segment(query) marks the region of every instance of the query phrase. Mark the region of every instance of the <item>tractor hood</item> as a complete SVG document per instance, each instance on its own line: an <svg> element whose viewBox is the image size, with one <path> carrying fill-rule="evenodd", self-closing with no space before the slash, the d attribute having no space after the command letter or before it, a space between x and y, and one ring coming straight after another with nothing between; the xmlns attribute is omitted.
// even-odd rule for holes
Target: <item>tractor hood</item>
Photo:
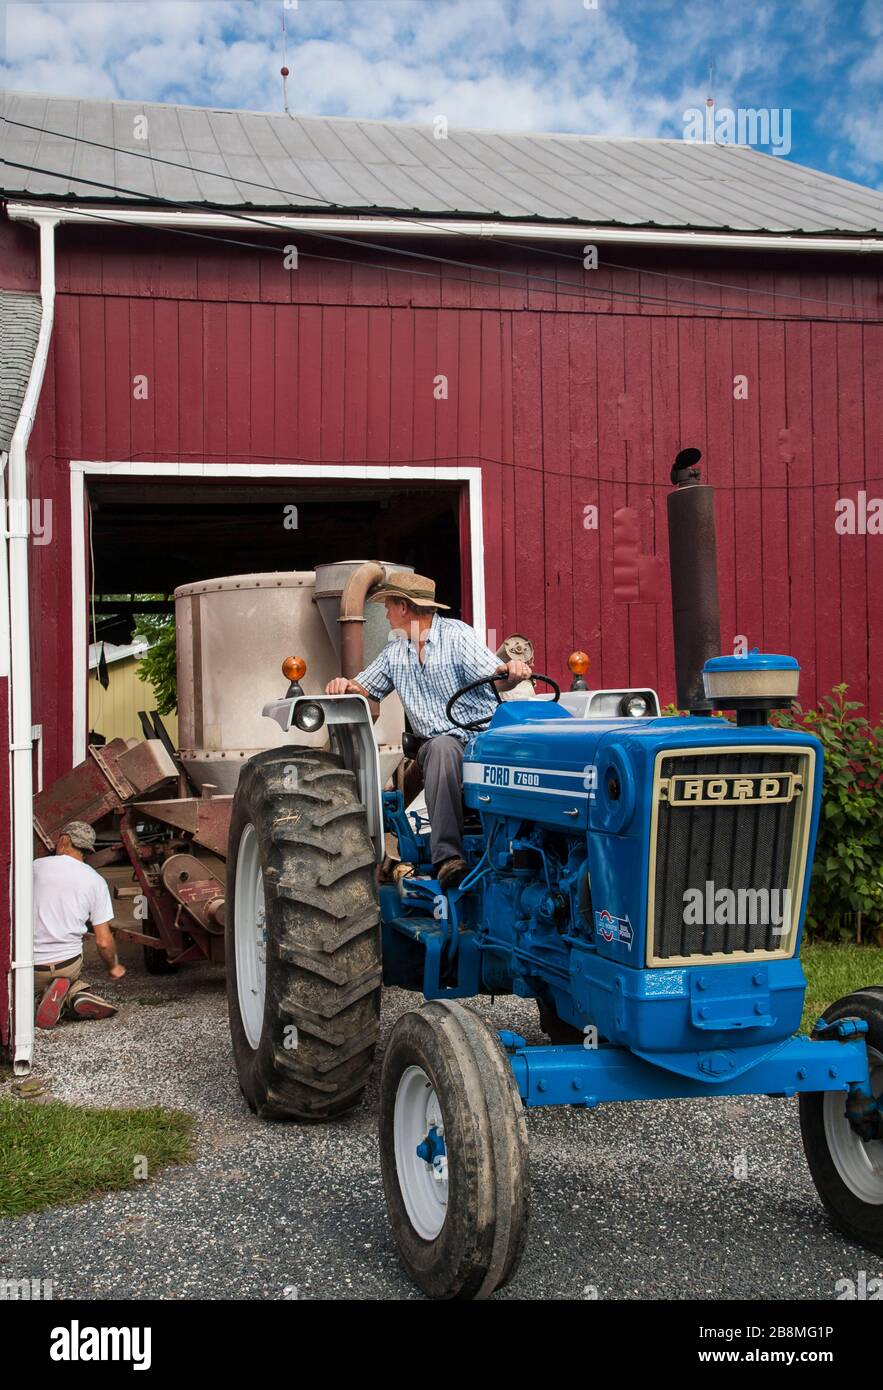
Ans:
<svg viewBox="0 0 883 1390"><path fill-rule="evenodd" d="M570 834L588 833L588 858L594 907L631 924L629 930L598 949L625 966L644 963L644 927L648 913L648 886L654 875L651 844L655 809L671 795L673 804L706 807L736 798L741 806L765 799L769 804L794 793L798 752L809 754L798 763L809 774L799 782L807 813L807 846L811 861L821 801L822 748L817 739L805 732L765 726L745 728L719 717L667 717L632 719L584 720L565 714L549 701L510 702L499 707L488 729L475 738L464 760L464 794L467 804L487 817L521 821ZM805 910L808 876L799 890L801 920Z"/></svg>

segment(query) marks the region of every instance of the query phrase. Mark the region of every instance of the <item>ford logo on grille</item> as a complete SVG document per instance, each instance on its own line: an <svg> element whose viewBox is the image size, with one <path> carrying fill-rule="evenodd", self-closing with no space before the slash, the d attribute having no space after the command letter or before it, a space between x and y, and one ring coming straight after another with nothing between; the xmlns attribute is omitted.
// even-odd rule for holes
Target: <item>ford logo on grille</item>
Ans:
<svg viewBox="0 0 883 1390"><path fill-rule="evenodd" d="M762 803L766 804L790 802L803 791L803 779L799 774L788 772L767 772L752 774L678 774L660 780L659 798L673 806L681 806Z"/></svg>

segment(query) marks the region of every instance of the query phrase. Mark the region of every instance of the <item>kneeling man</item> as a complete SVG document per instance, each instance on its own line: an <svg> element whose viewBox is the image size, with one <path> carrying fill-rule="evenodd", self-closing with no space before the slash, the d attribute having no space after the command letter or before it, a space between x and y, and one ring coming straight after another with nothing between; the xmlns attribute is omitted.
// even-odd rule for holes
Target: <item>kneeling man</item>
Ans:
<svg viewBox="0 0 883 1390"><path fill-rule="evenodd" d="M63 827L54 855L35 859L33 867L34 959L34 986L37 1026L46 1029L54 1027L64 1012L77 1019L104 1019L116 1013L118 1009L93 992L80 977L83 963L82 939L91 923L98 951L111 978L119 979L127 972L118 960L112 928L113 910L110 894L103 878L85 862L86 854L95 851L95 831L90 824L74 820Z"/></svg>
<svg viewBox="0 0 883 1390"><path fill-rule="evenodd" d="M417 761L423 773L435 873L443 889L457 888L468 870L462 856L462 765L464 748L473 736L452 724L445 713L448 701L459 688L483 677L506 675L511 686L532 675L530 666L518 659L503 664L465 622L440 616L440 611L449 607L436 601L434 580L400 570L370 594L369 602L384 602L391 631L389 640L376 658L352 680L336 677L325 686L328 694L358 693L378 702L395 690L402 702L414 733L426 740L420 748ZM497 705L491 688L485 685L460 699L454 713L464 722L490 717Z"/></svg>

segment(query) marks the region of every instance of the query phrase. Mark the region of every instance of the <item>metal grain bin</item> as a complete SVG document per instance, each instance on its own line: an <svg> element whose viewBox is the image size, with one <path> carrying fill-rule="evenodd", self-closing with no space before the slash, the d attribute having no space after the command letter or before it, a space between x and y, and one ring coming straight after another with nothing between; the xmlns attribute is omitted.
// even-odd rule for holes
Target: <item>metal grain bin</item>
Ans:
<svg viewBox="0 0 883 1390"><path fill-rule="evenodd" d="M309 667L302 686L307 693L321 691L328 680L339 673L339 660L332 637L337 614L332 620L333 588L341 576L333 573L324 593L324 614L314 601L316 575L314 571L249 574L208 580L176 588L177 674L180 754L194 783L202 789L230 794L235 788L243 761L280 741L279 727L260 713L264 704L285 694L286 682L279 667L288 654L302 655ZM390 776L401 756L402 709L394 695L385 701L375 729L384 777ZM387 627L382 605L368 605L369 652L373 655L386 638ZM342 571L343 582L360 561L322 567L322 571ZM298 735L299 742L323 746L325 735Z"/></svg>

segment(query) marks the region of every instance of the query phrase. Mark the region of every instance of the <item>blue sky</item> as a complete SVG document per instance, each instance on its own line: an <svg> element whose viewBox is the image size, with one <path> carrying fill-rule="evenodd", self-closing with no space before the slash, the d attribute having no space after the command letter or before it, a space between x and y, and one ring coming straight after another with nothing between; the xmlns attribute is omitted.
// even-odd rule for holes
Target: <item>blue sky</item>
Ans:
<svg viewBox="0 0 883 1390"><path fill-rule="evenodd" d="M63 95L167 101L262 110L281 110L281 22L284 13L288 35L290 101L295 112L426 121L443 114L453 126L601 134L683 136L685 111L705 104L709 57L714 61L713 93L718 112L751 108L790 113L790 159L861 182L883 187L883 0L751 0L747 3L677 0L289 0L112 0L0 1L0 17L5 10L4 87Z"/></svg>

